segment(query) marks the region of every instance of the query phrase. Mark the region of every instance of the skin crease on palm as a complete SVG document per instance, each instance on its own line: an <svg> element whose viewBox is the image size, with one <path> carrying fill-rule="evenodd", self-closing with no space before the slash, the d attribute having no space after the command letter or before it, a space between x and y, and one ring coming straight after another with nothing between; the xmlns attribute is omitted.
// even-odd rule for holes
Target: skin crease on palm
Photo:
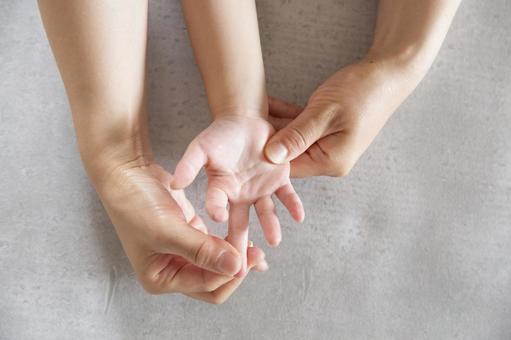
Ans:
<svg viewBox="0 0 511 340"><path fill-rule="evenodd" d="M223 302L242 281L231 276L218 274L212 271L205 270L193 264L192 260L201 263L200 254L187 253L176 249L173 241L178 233L185 237L187 233L193 233L187 228L194 228L205 234L209 233L201 218L195 214L194 208L186 198L183 190L171 190L169 184L172 180L172 176L156 164L149 164L119 170L111 173L108 187L101 190L100 194L126 253L137 273L138 278L148 292L155 293L180 292L189 296L215 303ZM248 266L258 271L266 271L267 265L264 260L264 252L250 244L247 250ZM177 228L180 224L184 228Z"/></svg>
<svg viewBox="0 0 511 340"><path fill-rule="evenodd" d="M228 221L228 234L227 239L242 254L247 252L249 209L254 205L267 242L273 246L278 245L281 239L280 225L271 195L275 194L296 221L301 222L304 218L304 208L289 179L290 167L289 163L273 164L265 159L263 151L266 142L274 132L274 128L264 119L256 117L237 116L233 115L217 119L193 140L176 168L174 180L171 185L174 189L183 189L192 183L203 166L208 177L208 187L206 195L206 208L212 219L218 222ZM246 275L246 258L244 258L242 269L238 275Z"/></svg>

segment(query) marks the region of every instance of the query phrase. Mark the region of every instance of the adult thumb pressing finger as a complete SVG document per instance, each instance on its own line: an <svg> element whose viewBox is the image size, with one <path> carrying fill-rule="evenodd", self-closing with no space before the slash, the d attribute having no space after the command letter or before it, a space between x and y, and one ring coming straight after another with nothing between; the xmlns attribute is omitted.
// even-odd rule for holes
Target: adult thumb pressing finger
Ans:
<svg viewBox="0 0 511 340"><path fill-rule="evenodd" d="M272 162L278 164L284 163L293 160L306 151L311 145L324 136L329 124L329 120L321 114L320 110L309 108L307 108L285 127L280 130L274 135L270 139L265 148L266 157Z"/></svg>
<svg viewBox="0 0 511 340"><path fill-rule="evenodd" d="M203 269L225 275L233 276L240 271L242 263L241 257L234 247L224 240L214 236L206 234L182 221L173 221L171 229L167 224L168 235L162 240L161 251L177 255L183 257L189 262Z"/></svg>

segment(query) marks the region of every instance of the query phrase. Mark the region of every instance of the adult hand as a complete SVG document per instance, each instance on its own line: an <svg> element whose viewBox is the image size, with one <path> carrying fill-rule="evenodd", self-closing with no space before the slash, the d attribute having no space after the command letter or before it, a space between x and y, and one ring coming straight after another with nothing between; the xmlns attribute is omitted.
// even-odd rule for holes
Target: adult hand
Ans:
<svg viewBox="0 0 511 340"><path fill-rule="evenodd" d="M241 256L228 242L205 234L206 230L182 192L169 190L170 175L154 163L150 146L147 122L147 91L146 61L148 0L110 0L107 5L102 0L70 1L38 0L41 15L68 94L81 156L88 174L96 188L113 223L136 274L146 290L152 293L180 292L196 298L216 303L223 302L242 281L232 277L241 269ZM252 246L248 251L249 266L259 270L265 269L264 253Z"/></svg>
<svg viewBox="0 0 511 340"><path fill-rule="evenodd" d="M375 62L368 57L358 63L347 66L333 75L313 93L304 109L279 99L270 98L270 121L279 130L270 140L265 149L267 157L275 163L291 161L291 177L325 176L346 176L376 136L387 120L415 87L418 82L417 77L406 69Z"/></svg>
<svg viewBox="0 0 511 340"><path fill-rule="evenodd" d="M144 289L152 294L173 293L181 293L194 298L217 304L225 301L241 283L242 279L232 277L241 269L241 256L228 242L208 234L205 226L182 191L171 190L169 186L172 176L155 163L145 165L129 165L117 167L106 176L102 177L101 184L96 186L106 209L114 225L126 253ZM264 259L264 253L256 247L248 247L248 267L257 270L265 270L267 265Z"/></svg>
<svg viewBox="0 0 511 340"><path fill-rule="evenodd" d="M390 116L413 90L424 76L433 62L443 42L461 0L379 0L378 5L378 13L373 43L368 54L364 59L337 72L314 92L304 110L279 100L270 100L270 113L273 123L277 129L281 129L268 143L264 152L270 160L277 163L293 160L291 164L291 176L302 177L322 175L337 176L347 175L359 158L376 136Z"/></svg>

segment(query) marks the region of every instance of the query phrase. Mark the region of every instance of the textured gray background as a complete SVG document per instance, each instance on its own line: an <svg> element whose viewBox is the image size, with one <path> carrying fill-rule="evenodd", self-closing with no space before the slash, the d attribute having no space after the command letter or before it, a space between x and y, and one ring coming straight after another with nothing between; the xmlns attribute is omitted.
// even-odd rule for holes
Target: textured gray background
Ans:
<svg viewBox="0 0 511 340"><path fill-rule="evenodd" d="M271 268L267 274L253 274L225 306L212 306L179 296L148 297L136 282L112 228L81 167L65 95L33 1L0 1L0 339L385 339L511 339L511 43L511 1L464 1L441 53L426 80L394 116L349 177L342 179L321 178L295 182L307 210L306 224L296 225L283 213L284 237L281 247L267 252ZM270 93L303 103L319 82L338 68L362 56L370 41L376 7L374 0L258 0ZM208 124L205 97L192 56L177 0L151 1L150 10L151 133L159 160L170 169L193 136ZM204 177L189 193L203 213L202 193ZM262 244L261 232L253 227L254 239ZM108 292L114 291L108 304Z"/></svg>

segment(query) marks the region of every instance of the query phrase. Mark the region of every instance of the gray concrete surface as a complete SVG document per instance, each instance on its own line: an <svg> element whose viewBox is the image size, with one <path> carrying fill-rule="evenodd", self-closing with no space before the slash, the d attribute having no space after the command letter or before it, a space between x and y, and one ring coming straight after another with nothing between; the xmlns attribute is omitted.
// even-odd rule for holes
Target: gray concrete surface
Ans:
<svg viewBox="0 0 511 340"><path fill-rule="evenodd" d="M511 2L465 0L440 55L427 78L389 123L347 179L317 179L295 182L307 209L307 223L297 226L283 213L284 239L280 248L268 251L270 272L251 276L226 305L212 306L179 296L152 297L145 294L136 282L112 228L81 167L65 95L33 1L0 0L0 339L511 339ZM367 0L258 0L270 92L303 103L312 90L335 69L361 56L370 42L376 2ZM205 97L192 56L177 0L151 1L150 18L151 124L158 159L170 169L193 136L208 124ZM203 213L202 193L204 177L189 191L194 202ZM253 229L254 239L262 244L261 231ZM110 289L114 294L109 305L107 298Z"/></svg>

